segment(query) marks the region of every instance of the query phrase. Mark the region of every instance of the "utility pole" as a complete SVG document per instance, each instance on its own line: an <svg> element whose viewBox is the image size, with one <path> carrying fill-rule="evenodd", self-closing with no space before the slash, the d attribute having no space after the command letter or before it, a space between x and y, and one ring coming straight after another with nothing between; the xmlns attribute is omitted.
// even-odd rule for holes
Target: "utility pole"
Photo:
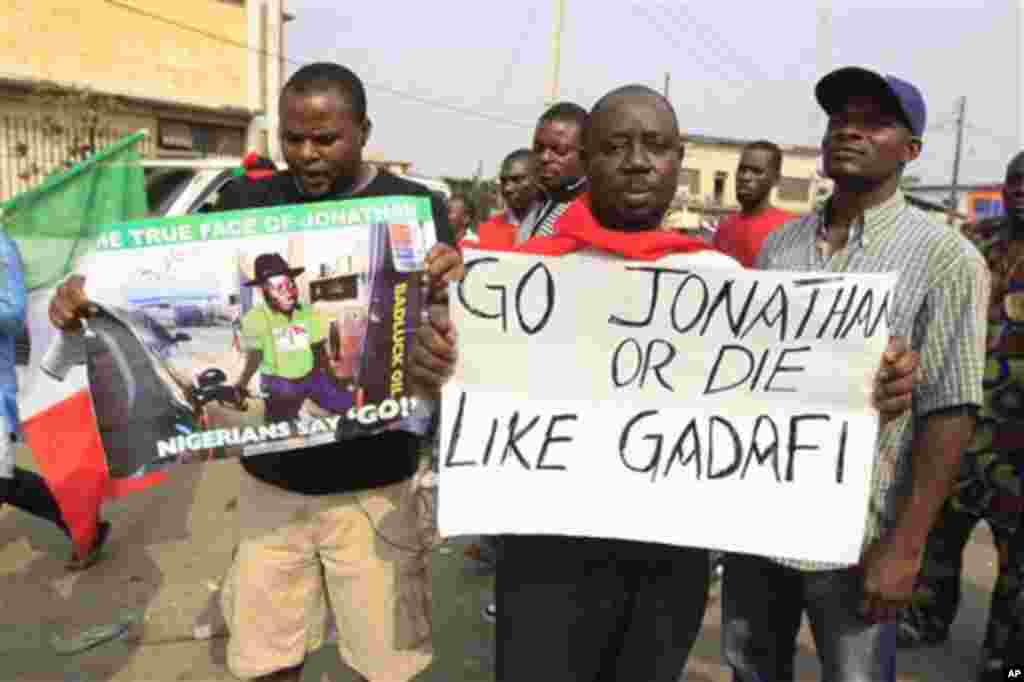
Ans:
<svg viewBox="0 0 1024 682"><path fill-rule="evenodd" d="M275 103L284 81L283 60L279 57L282 53L283 20L284 22L282 0L267 0L265 4L267 15L267 30L265 63L268 71L267 86L268 97L265 112L268 122L268 150L270 158L275 162L281 162L284 158L282 153L278 131L280 125L278 108Z"/></svg>
<svg viewBox="0 0 1024 682"><path fill-rule="evenodd" d="M670 88L670 73L666 71L664 78L664 88L663 93L665 98L669 100L670 94L669 96ZM1024 2L1024 0L1021 1Z"/></svg>
<svg viewBox="0 0 1024 682"><path fill-rule="evenodd" d="M966 97L962 96L959 101L957 124L957 131L950 199L950 210L948 218L948 224L952 225L958 206L959 193L958 188L960 164L961 158L966 101Z"/></svg>
<svg viewBox="0 0 1024 682"><path fill-rule="evenodd" d="M559 99L560 45L564 19L565 0L554 0L555 8L555 22L552 43L552 67L549 84L548 102L548 106L555 104Z"/></svg>
<svg viewBox="0 0 1024 682"><path fill-rule="evenodd" d="M832 32L832 11L831 0L819 0L817 11L816 38L816 67L818 72L814 78L820 79L828 72L832 65L833 61ZM818 106L814 106L813 131L815 145L820 144L821 136L825 128L825 116Z"/></svg>

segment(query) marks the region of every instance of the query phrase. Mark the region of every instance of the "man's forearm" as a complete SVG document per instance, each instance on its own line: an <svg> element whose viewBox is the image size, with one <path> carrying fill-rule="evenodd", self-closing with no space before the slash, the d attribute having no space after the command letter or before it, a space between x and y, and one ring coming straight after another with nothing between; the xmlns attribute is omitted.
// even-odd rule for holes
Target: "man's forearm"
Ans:
<svg viewBox="0 0 1024 682"><path fill-rule="evenodd" d="M428 305L438 305L447 306L449 302L449 288L447 283L442 283L438 286L432 285L429 287L427 301Z"/></svg>
<svg viewBox="0 0 1024 682"><path fill-rule="evenodd" d="M929 533L942 506L948 497L960 468L960 460L974 433L976 419L973 407L963 407L937 414L926 416L918 423L911 452L913 477L911 493L897 520L893 536L908 549L916 553L923 551Z"/></svg>

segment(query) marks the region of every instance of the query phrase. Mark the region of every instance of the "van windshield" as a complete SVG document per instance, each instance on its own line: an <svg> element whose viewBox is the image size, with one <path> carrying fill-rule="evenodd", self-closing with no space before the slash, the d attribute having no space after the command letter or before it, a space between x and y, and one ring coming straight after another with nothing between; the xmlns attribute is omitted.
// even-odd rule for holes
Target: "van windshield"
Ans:
<svg viewBox="0 0 1024 682"><path fill-rule="evenodd" d="M145 172L145 181L148 213L148 217L160 217L165 215L189 185L197 173L196 169L184 168L147 168Z"/></svg>

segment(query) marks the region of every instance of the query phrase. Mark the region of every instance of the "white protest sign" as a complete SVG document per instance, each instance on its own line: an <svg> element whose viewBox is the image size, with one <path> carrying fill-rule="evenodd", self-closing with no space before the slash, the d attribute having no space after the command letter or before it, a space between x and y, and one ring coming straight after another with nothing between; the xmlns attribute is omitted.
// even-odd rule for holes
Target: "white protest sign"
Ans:
<svg viewBox="0 0 1024 682"><path fill-rule="evenodd" d="M442 534L547 534L620 538L850 564L858 560L865 528L878 422L870 400L873 379L888 338L889 297L897 275L760 272L744 270L701 255L675 256L652 264L579 254L554 258L467 251L465 280L451 289L451 314L459 335L459 363L443 394L439 524Z"/></svg>

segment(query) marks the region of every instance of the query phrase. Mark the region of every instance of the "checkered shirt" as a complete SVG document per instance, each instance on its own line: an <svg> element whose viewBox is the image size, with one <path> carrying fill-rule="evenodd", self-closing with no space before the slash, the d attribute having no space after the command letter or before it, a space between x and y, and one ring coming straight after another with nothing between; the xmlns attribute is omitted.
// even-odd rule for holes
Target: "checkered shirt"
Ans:
<svg viewBox="0 0 1024 682"><path fill-rule="evenodd" d="M889 423L879 432L863 548L892 529L902 502L908 498L912 485L911 447L915 420L934 411L964 405L982 406L987 304L989 295L989 272L978 250L954 229L935 224L921 211L907 204L899 191L883 203L868 210L850 226L847 246L830 255L822 242L826 208L789 222L769 235L763 244L756 267L769 270L883 273L900 272L890 310L890 334L907 337L912 348L919 353L924 379L914 389L912 410ZM774 558L780 563L806 572L842 568L841 564Z"/></svg>

